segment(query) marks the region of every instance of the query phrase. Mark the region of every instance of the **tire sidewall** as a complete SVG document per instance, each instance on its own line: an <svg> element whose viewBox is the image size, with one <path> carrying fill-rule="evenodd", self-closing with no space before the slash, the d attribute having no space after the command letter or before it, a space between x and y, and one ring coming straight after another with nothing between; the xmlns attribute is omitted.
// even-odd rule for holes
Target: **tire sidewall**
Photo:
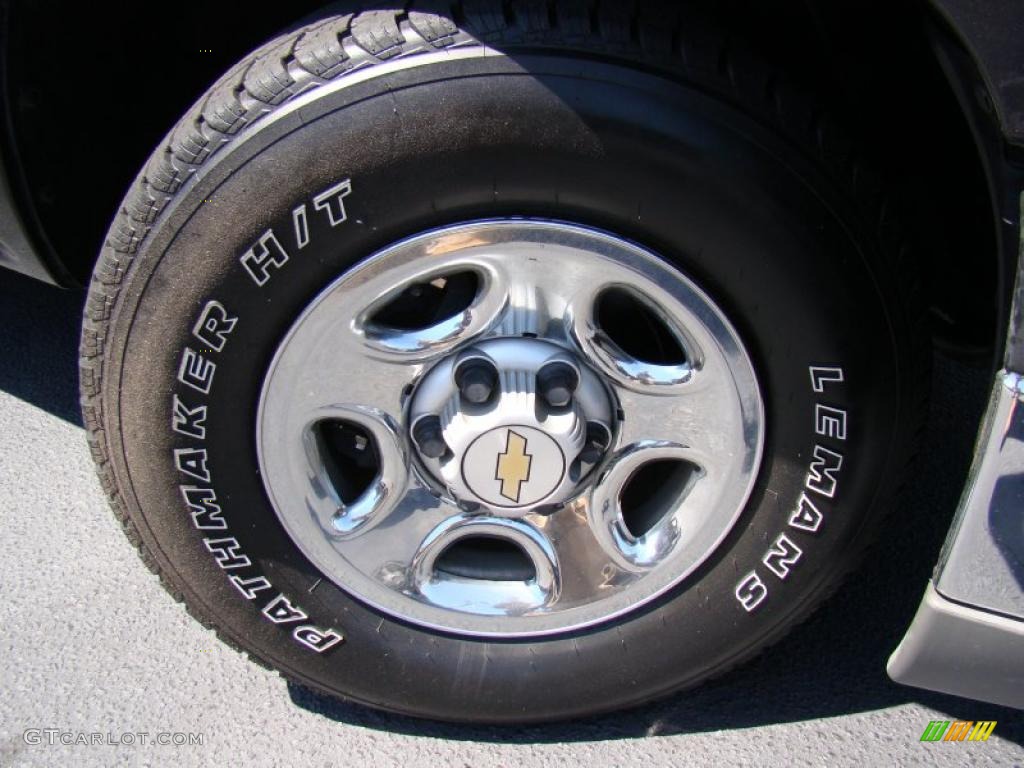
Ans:
<svg viewBox="0 0 1024 768"><path fill-rule="evenodd" d="M302 682L379 707L448 719L541 720L615 708L689 684L732 664L776 635L847 568L880 499L892 494L903 444L906 386L897 358L909 335L878 247L852 201L791 143L741 113L679 82L614 64L562 58L467 57L376 69L362 79L331 84L274 113L207 162L155 224L127 277L109 335L105 400L115 471L139 532L188 601L238 643ZM264 374L280 341L306 305L345 270L392 242L434 227L499 216L543 216L603 229L649 247L703 287L737 327L759 374L768 427L761 472L747 507L727 538L698 570L662 597L619 619L562 636L506 641L475 639L428 630L382 615L322 576L287 537L263 490L256 456L255 413ZM239 257L271 229L290 257L259 287L239 264ZM221 350L205 347L192 328L209 301L219 302L236 321ZM197 531L180 486L212 488L227 528ZM816 445L842 457L832 497L807 493ZM180 373L186 348L216 367L208 394L182 383ZM206 406L203 439L173 431L173 397L193 408ZM333 227L314 197L347 178L346 219ZM801 552L781 576L764 562L781 535ZM345 637L321 654L295 639L298 626ZM210 481L183 473L174 451L204 451ZM789 525L803 493L822 516L816 532ZM816 429L821 406L844 412L845 439ZM754 573L765 594L750 611L736 595ZM810 368L842 369L843 378L814 391ZM306 204L310 242L298 248L293 211ZM282 600L306 617L277 623L269 618ZM236 540L238 557L218 564L216 542ZM268 583L248 598L230 578L252 585Z"/></svg>

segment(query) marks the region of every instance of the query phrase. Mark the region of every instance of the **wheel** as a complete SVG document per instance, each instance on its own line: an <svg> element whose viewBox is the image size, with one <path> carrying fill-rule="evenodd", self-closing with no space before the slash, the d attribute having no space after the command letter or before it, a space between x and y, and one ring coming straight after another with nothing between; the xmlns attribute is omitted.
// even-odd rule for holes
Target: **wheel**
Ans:
<svg viewBox="0 0 1024 768"><path fill-rule="evenodd" d="M854 563L903 480L922 419L927 360L913 270L881 193L850 143L778 77L697 23L590 3L561 3L539 16L528 3L466 3L324 17L267 44L221 79L185 116L142 170L111 227L91 284L82 341L83 411L102 482L128 535L171 592L226 641L304 685L376 707L440 719L522 723L576 716L645 702L729 669L779 637L831 591Z"/></svg>

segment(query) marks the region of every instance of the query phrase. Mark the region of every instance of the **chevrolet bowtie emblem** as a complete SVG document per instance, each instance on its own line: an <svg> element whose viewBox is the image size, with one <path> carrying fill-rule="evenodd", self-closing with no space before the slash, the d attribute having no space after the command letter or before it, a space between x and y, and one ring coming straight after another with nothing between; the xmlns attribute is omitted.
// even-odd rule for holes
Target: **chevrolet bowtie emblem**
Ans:
<svg viewBox="0 0 1024 768"><path fill-rule="evenodd" d="M501 481L501 495L514 502L519 502L522 484L529 480L532 460L532 455L526 453L527 441L525 437L509 429L507 436L505 452L498 454L495 478Z"/></svg>

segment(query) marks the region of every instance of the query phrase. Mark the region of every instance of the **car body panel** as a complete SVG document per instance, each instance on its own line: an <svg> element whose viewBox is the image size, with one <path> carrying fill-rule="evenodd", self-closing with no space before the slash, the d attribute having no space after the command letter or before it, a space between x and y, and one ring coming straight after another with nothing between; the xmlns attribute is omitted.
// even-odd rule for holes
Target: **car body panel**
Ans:
<svg viewBox="0 0 1024 768"><path fill-rule="evenodd" d="M1018 373L999 374L995 383L984 431L980 437L978 459L962 505L964 512L953 529L935 584L938 593L953 601L1024 620L1024 498L1024 379Z"/></svg>
<svg viewBox="0 0 1024 768"><path fill-rule="evenodd" d="M910 629L890 659L887 667L890 677L904 684L1020 708L1024 702L1024 622L956 603L943 597L930 582Z"/></svg>
<svg viewBox="0 0 1024 768"><path fill-rule="evenodd" d="M0 153L0 267L5 267L43 281L56 284L58 280L37 253L30 240L15 202L3 156Z"/></svg>
<svg viewBox="0 0 1024 768"><path fill-rule="evenodd" d="M954 31L971 54L986 86L986 90L1006 141L1024 147L1024 46L1021 41L1024 30L1024 14L1019 0L931 0L932 5Z"/></svg>
<svg viewBox="0 0 1024 768"><path fill-rule="evenodd" d="M888 661L887 670L893 681L1024 709L1024 373L1003 368L997 375L979 435L972 469L934 575L909 630ZM1006 365L1015 363L1021 337L1021 292L1024 287L1024 240L1022 236L1014 303L1007 335ZM1024 210L1024 192L1019 197Z"/></svg>
<svg viewBox="0 0 1024 768"><path fill-rule="evenodd" d="M66 287L77 287L77 283L50 245L25 194L26 179L19 163L12 120L12 105L9 85L8 38L11 32L10 15L10 3L0 0L0 268L7 268L45 282Z"/></svg>

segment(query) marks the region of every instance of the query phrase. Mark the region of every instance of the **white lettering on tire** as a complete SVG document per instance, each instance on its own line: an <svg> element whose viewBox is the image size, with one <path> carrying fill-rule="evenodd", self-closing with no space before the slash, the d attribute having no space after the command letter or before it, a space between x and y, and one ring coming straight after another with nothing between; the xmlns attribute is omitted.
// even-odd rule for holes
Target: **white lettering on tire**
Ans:
<svg viewBox="0 0 1024 768"><path fill-rule="evenodd" d="M178 373L178 380L200 393L206 395L209 391L216 369L216 364L188 346L183 350Z"/></svg>
<svg viewBox="0 0 1024 768"><path fill-rule="evenodd" d="M829 383L841 383L845 380L842 367L822 366L810 366L809 369L813 393L823 394L825 385Z"/></svg>
<svg viewBox="0 0 1024 768"><path fill-rule="evenodd" d="M205 306L193 328L192 335L213 351L218 353L223 349L229 335L237 324L238 318L230 316L225 307L219 301L211 300Z"/></svg>
<svg viewBox="0 0 1024 768"><path fill-rule="evenodd" d="M221 569L228 570L247 566L252 564L250 558L242 552L239 542L233 536L219 539L204 539L204 543L208 550L213 554L218 565Z"/></svg>
<svg viewBox="0 0 1024 768"><path fill-rule="evenodd" d="M293 638L306 647L319 653L323 652L343 641L343 636L332 630L323 630L311 625L306 625L295 628L293 632Z"/></svg>
<svg viewBox="0 0 1024 768"><path fill-rule="evenodd" d="M740 581L735 590L735 595L744 609L748 612L750 612L757 608L767 597L768 593L767 587L755 570L748 574Z"/></svg>
<svg viewBox="0 0 1024 768"><path fill-rule="evenodd" d="M226 530L227 525L221 514L221 507L217 504L215 491L211 488L182 485L179 489L187 507L191 514L194 527L198 530Z"/></svg>
<svg viewBox="0 0 1024 768"><path fill-rule="evenodd" d="M269 282L275 272L283 268L290 257L272 228L262 233L256 242L241 254L239 262L258 287L262 287ZM314 210L325 212L331 229L345 222L348 218L344 200L352 191L351 180L347 178L323 190L312 198ZM306 204L303 203L292 209L292 223L297 251L303 249L312 241Z"/></svg>
<svg viewBox="0 0 1024 768"><path fill-rule="evenodd" d="M206 430L205 425L207 405L199 405L194 408L189 408L175 393L172 397L172 430L182 435L204 441Z"/></svg>
<svg viewBox="0 0 1024 768"><path fill-rule="evenodd" d="M294 606L289 599L282 594L278 594L273 600L264 607L262 611L263 615L275 624L279 624L302 620L308 618L307 614L301 609Z"/></svg>
<svg viewBox="0 0 1024 768"><path fill-rule="evenodd" d="M294 209L292 213L293 224L297 248L301 250L309 243L310 239L306 205L302 204Z"/></svg>
<svg viewBox="0 0 1024 768"><path fill-rule="evenodd" d="M199 449L183 448L174 450L174 458L177 469L184 474L204 482L210 482L210 474L207 462L207 449Z"/></svg>
<svg viewBox="0 0 1024 768"><path fill-rule="evenodd" d="M332 228L346 221L347 215L344 205L344 198L352 192L350 179L345 179L320 193L313 198L314 207L318 210L326 210Z"/></svg>
<svg viewBox="0 0 1024 768"><path fill-rule="evenodd" d="M779 578L784 580L803 554L802 550L783 532L775 540L764 556L762 561L767 568Z"/></svg>
<svg viewBox="0 0 1024 768"><path fill-rule="evenodd" d="M292 624L309 619L308 613L273 585L266 576L258 572L237 538L229 535L228 525L213 487L207 449L198 444L172 448L175 467L194 481L200 481L205 484L181 483L179 489L195 530L222 532L217 538L203 537L204 545L231 583L246 600L255 600L263 591L276 591L278 595L259 609L264 618L278 625ZM202 396L209 395L217 365L211 356L224 350L239 320L220 301L208 300L192 328L192 336L203 344L198 350L186 345L181 351L177 380ZM268 229L239 260L257 286L265 285L274 273L287 263L289 257L272 230ZM203 443L207 438L208 404L185 399L175 392L171 396L171 433ZM343 635L336 630L302 623L291 631L292 640L313 652L323 653L343 642ZM347 179L314 197L314 207L325 212L332 227L346 220L343 198L351 192L351 183ZM297 245L300 249L307 245L310 237L305 203L293 210Z"/></svg>
<svg viewBox="0 0 1024 768"><path fill-rule="evenodd" d="M247 600L254 600L257 592L268 589L272 589L270 582L263 576L258 576L247 578L243 578L232 573L228 578L231 582Z"/></svg>
<svg viewBox="0 0 1024 768"><path fill-rule="evenodd" d="M796 505L789 518L788 523L790 527L813 533L818 531L823 518L822 514L807 495L805 492L801 492Z"/></svg>
<svg viewBox="0 0 1024 768"><path fill-rule="evenodd" d="M811 451L811 457L804 480L804 487L787 517L786 524L790 530L805 535L816 535L825 521L825 515L808 492L830 500L836 496L844 460L843 454L816 442ZM785 532L779 532L762 557L761 564L780 581L784 581L798 565L804 553L804 549ZM848 415L846 410L826 403L815 402L811 420L814 433L819 437L842 442L847 441ZM734 594L741 607L748 613L753 612L768 599L770 592L769 585L755 567L736 584ZM811 365L809 371L812 393L823 396L827 390L834 390L846 380L842 367L833 365Z"/></svg>
<svg viewBox="0 0 1024 768"><path fill-rule="evenodd" d="M289 260L289 256L281 245L272 229L268 229L262 234L257 242L242 254L239 260L257 286L262 286L270 280L272 270L280 269Z"/></svg>
<svg viewBox="0 0 1024 768"><path fill-rule="evenodd" d="M815 432L821 436L842 440L846 440L846 411L819 403L815 407Z"/></svg>
<svg viewBox="0 0 1024 768"><path fill-rule="evenodd" d="M810 465L805 482L805 488L828 498L833 498L836 491L838 479L838 473L842 466L843 456L820 445L815 445L813 451L813 459Z"/></svg>

